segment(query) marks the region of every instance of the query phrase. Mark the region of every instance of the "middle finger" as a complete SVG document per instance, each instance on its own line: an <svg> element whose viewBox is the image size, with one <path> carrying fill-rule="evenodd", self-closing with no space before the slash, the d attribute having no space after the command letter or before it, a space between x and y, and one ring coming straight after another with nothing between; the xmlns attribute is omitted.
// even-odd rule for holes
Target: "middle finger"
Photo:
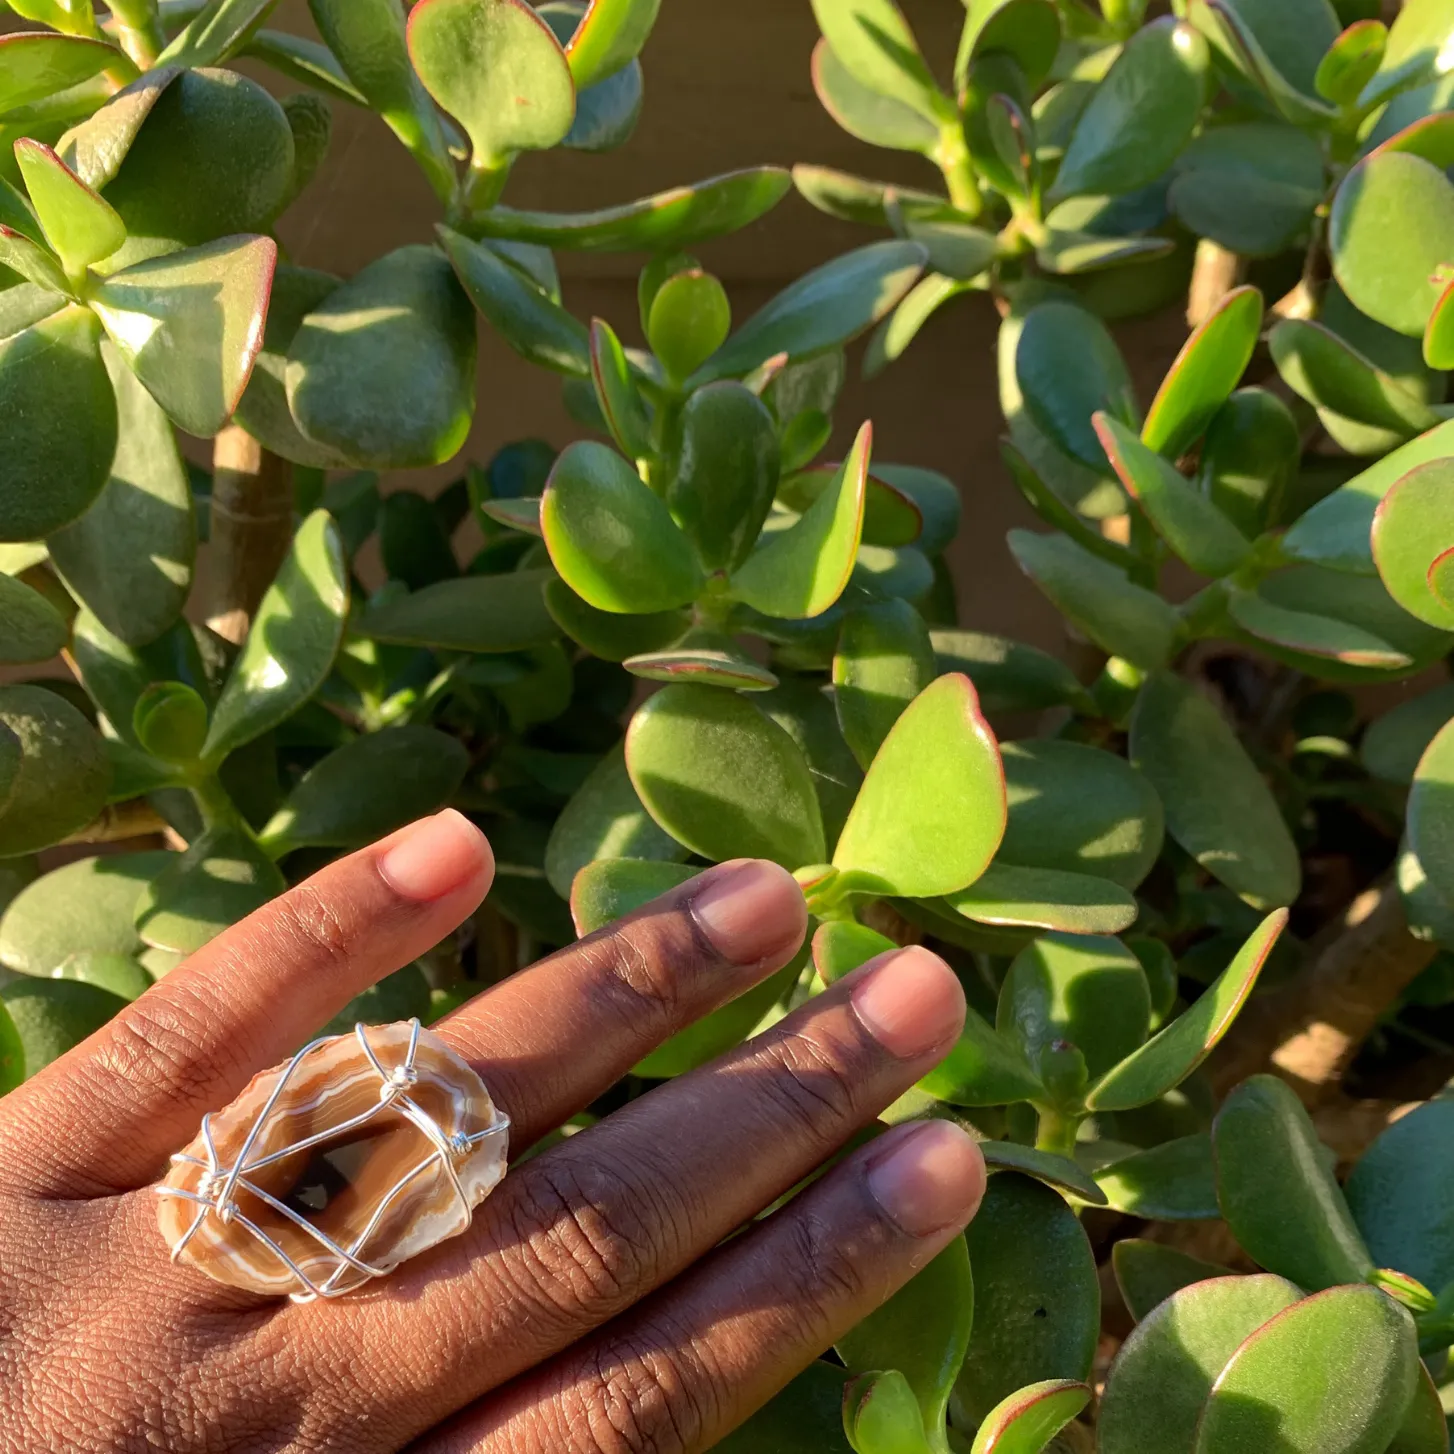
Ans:
<svg viewBox="0 0 1454 1454"><path fill-rule="evenodd" d="M948 966L926 950L910 949L884 955L722 1060L659 1088L605 1121L516 1169L484 1205L469 1232L390 1280L394 1295L356 1304L298 1308L324 1346L340 1340L382 1374L376 1379L376 1425L400 1435L419 1431L596 1328L686 1267L807 1174L931 1068L956 1041L965 1014L962 990Z"/></svg>

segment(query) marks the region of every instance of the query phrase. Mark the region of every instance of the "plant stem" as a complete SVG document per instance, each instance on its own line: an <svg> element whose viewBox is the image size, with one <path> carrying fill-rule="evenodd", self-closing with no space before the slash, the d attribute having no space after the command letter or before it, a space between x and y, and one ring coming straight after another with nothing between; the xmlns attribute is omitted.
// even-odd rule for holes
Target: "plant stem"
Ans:
<svg viewBox="0 0 1454 1454"><path fill-rule="evenodd" d="M116 23L115 38L126 53L142 71L151 70L167 43L155 0L110 0L110 8Z"/></svg>
<svg viewBox="0 0 1454 1454"><path fill-rule="evenodd" d="M944 177L951 201L956 208L970 217L976 217L983 211L984 201L976 179L962 126L946 124L942 129L936 160Z"/></svg>
<svg viewBox="0 0 1454 1454"><path fill-rule="evenodd" d="M1187 321L1189 327L1195 329L1205 322L1226 295L1242 282L1246 271L1246 260L1209 239L1202 239L1198 244L1188 296Z"/></svg>
<svg viewBox="0 0 1454 1454"><path fill-rule="evenodd" d="M1038 1122L1036 1149L1073 1159L1080 1118L1051 1109L1037 1106Z"/></svg>
<svg viewBox="0 0 1454 1454"><path fill-rule="evenodd" d="M237 644L245 638L251 618L287 552L292 536L293 506L291 468L285 461L267 451L239 425L226 426L214 439L214 476L211 503L210 558L211 584L206 623L221 636Z"/></svg>

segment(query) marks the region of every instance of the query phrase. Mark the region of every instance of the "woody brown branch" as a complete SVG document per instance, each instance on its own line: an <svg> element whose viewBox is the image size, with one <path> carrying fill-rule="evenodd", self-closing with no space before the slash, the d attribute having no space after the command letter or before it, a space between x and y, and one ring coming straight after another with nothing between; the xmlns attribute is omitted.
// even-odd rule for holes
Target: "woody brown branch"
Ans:
<svg viewBox="0 0 1454 1454"><path fill-rule="evenodd" d="M214 479L211 499L209 585L207 604L207 625L232 642L241 642L262 597L287 552L292 533L293 515L292 469L287 462L266 450L239 425L228 425L214 438Z"/></svg>

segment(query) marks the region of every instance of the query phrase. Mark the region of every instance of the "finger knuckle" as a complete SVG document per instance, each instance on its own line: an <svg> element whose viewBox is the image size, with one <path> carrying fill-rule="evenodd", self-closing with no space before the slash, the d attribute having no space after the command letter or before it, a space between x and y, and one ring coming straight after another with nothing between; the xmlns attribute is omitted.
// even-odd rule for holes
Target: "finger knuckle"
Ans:
<svg viewBox="0 0 1454 1454"><path fill-rule="evenodd" d="M238 1051L228 1042L217 1043L207 1032L208 1018L206 1007L193 1001L191 993L179 988L167 993L143 997L119 1013L105 1028L92 1068L107 1080L146 1090L165 1092L169 1098L190 1104L211 1089L219 1069L225 1069ZM199 1048L206 1046L209 1055L199 1055Z"/></svg>
<svg viewBox="0 0 1454 1454"><path fill-rule="evenodd" d="M814 1330L827 1329L833 1324L833 1309L860 1304L867 1290L865 1260L852 1254L845 1245L838 1229L821 1217L803 1208L784 1212L789 1239L788 1253L781 1259L781 1271L797 1318Z"/></svg>
<svg viewBox="0 0 1454 1454"><path fill-rule="evenodd" d="M639 1035L644 1031L665 1035L676 1023L680 1005L679 970L684 956L657 932L635 924L580 945L580 952L586 956L588 982L593 985L599 1008Z"/></svg>
<svg viewBox="0 0 1454 1454"><path fill-rule="evenodd" d="M346 967L356 949L356 927L340 910L339 898L305 882L277 901L278 924L282 932L310 961L334 968Z"/></svg>
<svg viewBox="0 0 1454 1454"><path fill-rule="evenodd" d="M816 1146L831 1147L841 1143L847 1129L863 1119L863 1097L867 1073L841 1045L829 1042L810 1030L793 1030L777 1036L763 1049L768 1072L762 1083L790 1117L798 1133L805 1136Z"/></svg>
<svg viewBox="0 0 1454 1454"><path fill-rule="evenodd" d="M584 1376L573 1386L568 1401L575 1404L579 1417L568 1419L569 1426L580 1429L579 1454L681 1454L701 1448L704 1434L712 1426L716 1379L689 1339L674 1348L637 1344L619 1338L592 1355Z"/></svg>

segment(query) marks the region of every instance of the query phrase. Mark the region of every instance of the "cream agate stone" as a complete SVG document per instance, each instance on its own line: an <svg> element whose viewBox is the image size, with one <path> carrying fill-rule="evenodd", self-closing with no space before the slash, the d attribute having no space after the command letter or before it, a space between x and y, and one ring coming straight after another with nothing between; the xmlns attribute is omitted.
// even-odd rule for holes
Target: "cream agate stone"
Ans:
<svg viewBox="0 0 1454 1454"><path fill-rule="evenodd" d="M474 1069L416 1021L364 1028L313 1042L288 1063L260 1073L228 1107L205 1118L199 1136L178 1156L160 1187L159 1224L174 1257L217 1280L256 1292L308 1299L345 1293L466 1229L473 1211L505 1174L508 1126Z"/></svg>

